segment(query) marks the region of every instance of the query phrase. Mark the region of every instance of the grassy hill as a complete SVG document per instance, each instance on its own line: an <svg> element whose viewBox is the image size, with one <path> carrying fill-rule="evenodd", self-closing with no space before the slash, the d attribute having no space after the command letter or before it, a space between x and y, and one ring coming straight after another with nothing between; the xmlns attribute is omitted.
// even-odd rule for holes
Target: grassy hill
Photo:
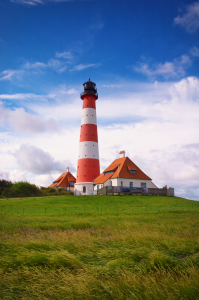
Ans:
<svg viewBox="0 0 199 300"><path fill-rule="evenodd" d="M61 196L44 198L12 199L0 201L0 299L126 299L199 299L199 202L173 197L143 196Z"/></svg>

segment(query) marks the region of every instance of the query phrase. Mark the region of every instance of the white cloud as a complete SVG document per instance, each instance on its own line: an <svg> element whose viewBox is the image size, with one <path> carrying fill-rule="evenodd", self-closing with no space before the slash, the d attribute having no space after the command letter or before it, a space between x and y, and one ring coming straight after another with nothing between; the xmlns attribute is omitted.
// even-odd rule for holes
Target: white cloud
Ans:
<svg viewBox="0 0 199 300"><path fill-rule="evenodd" d="M39 62L27 62L18 70L5 70L1 72L0 73L0 81L6 80L21 79L24 75L29 76L35 74L39 73L37 72L43 73L48 70L53 70L59 73L62 73L68 70L69 66L74 63L75 57L71 52L72 51L68 51L63 52L56 52L55 54L55 58L52 58L47 61L47 63ZM80 64L75 66L71 69L68 71L79 71L92 67L98 67L102 65L99 63L95 63L93 64Z"/></svg>
<svg viewBox="0 0 199 300"><path fill-rule="evenodd" d="M66 93L70 95L76 95L78 92L73 88L69 90L68 89Z"/></svg>
<svg viewBox="0 0 199 300"><path fill-rule="evenodd" d="M29 180L28 181L35 184L43 187L47 187L51 185L53 182L54 181L62 174L58 173L60 174L54 173L56 174L52 174L40 175L36 176L32 178L33 177L29 178ZM65 173L65 170L64 171Z"/></svg>
<svg viewBox="0 0 199 300"><path fill-rule="evenodd" d="M62 58L70 60L74 59L73 58L73 56L71 52L69 51L67 52L66 50L65 52L61 52L60 54L60 52L56 52L55 57L58 58Z"/></svg>
<svg viewBox="0 0 199 300"><path fill-rule="evenodd" d="M110 85L105 84L107 85L102 85L102 87L109 88L120 88L124 85L118 84L119 85L115 84L108 84Z"/></svg>
<svg viewBox="0 0 199 300"><path fill-rule="evenodd" d="M9 170L5 169L0 172L0 179L8 180L9 181L13 182L26 181L32 183L30 184L35 184L38 186L42 186L46 187L50 185L56 178L60 176L60 173L49 174L43 175L38 175L33 177L31 174L31 176L26 172L17 169Z"/></svg>
<svg viewBox="0 0 199 300"><path fill-rule="evenodd" d="M41 62L37 62L33 63L28 62L23 66L24 68L29 70L33 69L39 71L43 70L47 68L51 68L56 71L59 72L67 69L66 65L61 61L53 58L54 59L50 59L47 64Z"/></svg>
<svg viewBox="0 0 199 300"><path fill-rule="evenodd" d="M19 4L24 4L34 6L38 4L43 4L43 1L39 0L10 0L11 2Z"/></svg>
<svg viewBox="0 0 199 300"><path fill-rule="evenodd" d="M189 67L190 67L192 63L188 55L182 55L181 57L176 59L175 58L173 62L157 63L156 63L151 66L150 67L148 63L140 63L136 66L133 67L134 71L145 74L146 75L152 77L157 76L161 76L167 79L170 78L181 77L185 75L185 70Z"/></svg>
<svg viewBox="0 0 199 300"><path fill-rule="evenodd" d="M81 71L87 68L93 67L97 67L101 66L101 63L97 63L93 64L81 64L77 65L73 68L69 71Z"/></svg>
<svg viewBox="0 0 199 300"><path fill-rule="evenodd" d="M27 175L23 172L17 169L12 169L14 170L1 170L0 173L0 179L2 179L14 182L23 181L27 181Z"/></svg>
<svg viewBox="0 0 199 300"><path fill-rule="evenodd" d="M192 53L190 54L194 57L199 57L199 48L195 47L193 47L190 52Z"/></svg>
<svg viewBox="0 0 199 300"><path fill-rule="evenodd" d="M1 116L0 125L8 127L14 129L14 131L24 133L32 133L53 132L59 132L60 130L58 125L56 121L52 118L47 118L46 120L41 117L28 113L22 108L17 108L13 110L9 109L5 109L1 104L0 108L0 112Z"/></svg>
<svg viewBox="0 0 199 300"><path fill-rule="evenodd" d="M0 81L6 80L10 80L10 81L14 79L21 79L22 76L24 72L23 70L5 70L0 73L2 77L0 77Z"/></svg>
<svg viewBox="0 0 199 300"><path fill-rule="evenodd" d="M63 173L66 169L68 167L70 167L71 171L74 171L74 168L69 160L61 161L57 161L47 152L46 152L39 148L29 144L22 144L19 150L14 153L15 158L16 157L18 165L24 170L34 174L46 174L55 173L55 171Z"/></svg>
<svg viewBox="0 0 199 300"><path fill-rule="evenodd" d="M50 59L48 63L48 66L54 69L54 70L59 72L60 71L63 69L63 64L60 60L56 59ZM66 69L66 66L65 67Z"/></svg>
<svg viewBox="0 0 199 300"><path fill-rule="evenodd" d="M40 62L33 63L27 62L24 66L24 68L31 69L38 69L36 70L48 67L48 65Z"/></svg>
<svg viewBox="0 0 199 300"><path fill-rule="evenodd" d="M60 2L67 2L76 1L74 0L10 0L10 2L11 2L19 4L34 6L40 4L47 4L51 2L59 3ZM86 0L81 0L84 1L88 1Z"/></svg>
<svg viewBox="0 0 199 300"><path fill-rule="evenodd" d="M37 99L39 101L46 101L48 97L49 98L51 98L54 96L52 95L39 95L31 93L18 93L16 94L0 94L0 99L5 100L3 99L8 100L30 100Z"/></svg>
<svg viewBox="0 0 199 300"><path fill-rule="evenodd" d="M186 7L186 13L180 16L179 14L174 20L174 23L181 26L186 29L187 32L192 33L196 32L199 28L199 1L197 2L195 2Z"/></svg>

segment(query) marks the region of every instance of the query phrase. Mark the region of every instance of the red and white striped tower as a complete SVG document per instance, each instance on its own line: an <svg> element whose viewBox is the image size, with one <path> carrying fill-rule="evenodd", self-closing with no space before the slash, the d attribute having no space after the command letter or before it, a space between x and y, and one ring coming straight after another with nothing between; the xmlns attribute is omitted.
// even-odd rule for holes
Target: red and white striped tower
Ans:
<svg viewBox="0 0 199 300"><path fill-rule="evenodd" d="M96 107L95 102L98 98L96 84L89 80L83 84L84 88L84 92L80 96L83 101L82 116L81 123L80 136L79 149L77 169L77 174L75 187L76 193L84 194L88 195L93 192L93 182L100 174L99 156L98 143L97 124L96 115Z"/></svg>

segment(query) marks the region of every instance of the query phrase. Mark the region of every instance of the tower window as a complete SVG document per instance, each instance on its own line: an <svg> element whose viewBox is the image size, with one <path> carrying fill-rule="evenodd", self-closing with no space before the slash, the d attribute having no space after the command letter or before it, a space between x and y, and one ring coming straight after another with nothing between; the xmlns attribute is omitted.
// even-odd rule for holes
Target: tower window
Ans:
<svg viewBox="0 0 199 300"><path fill-rule="evenodd" d="M83 189L83 193L86 193L86 186L84 186Z"/></svg>

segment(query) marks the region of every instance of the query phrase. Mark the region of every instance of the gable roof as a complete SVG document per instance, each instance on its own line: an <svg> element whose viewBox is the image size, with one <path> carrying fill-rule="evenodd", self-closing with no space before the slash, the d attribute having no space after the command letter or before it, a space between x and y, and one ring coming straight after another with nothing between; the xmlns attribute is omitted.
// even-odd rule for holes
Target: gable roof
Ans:
<svg viewBox="0 0 199 300"><path fill-rule="evenodd" d="M49 187L66 187L69 182L70 181L74 181L74 183L76 183L76 179L70 172L66 172L64 173L53 182Z"/></svg>
<svg viewBox="0 0 199 300"><path fill-rule="evenodd" d="M109 178L118 178L131 179L136 179L149 180L153 180L148 176L136 165L127 157L123 157L113 161L96 179L94 182L94 184L98 184L106 182ZM130 173L130 169L131 171L135 171L135 173ZM105 172L111 172L112 170L112 173L105 174L107 173Z"/></svg>

